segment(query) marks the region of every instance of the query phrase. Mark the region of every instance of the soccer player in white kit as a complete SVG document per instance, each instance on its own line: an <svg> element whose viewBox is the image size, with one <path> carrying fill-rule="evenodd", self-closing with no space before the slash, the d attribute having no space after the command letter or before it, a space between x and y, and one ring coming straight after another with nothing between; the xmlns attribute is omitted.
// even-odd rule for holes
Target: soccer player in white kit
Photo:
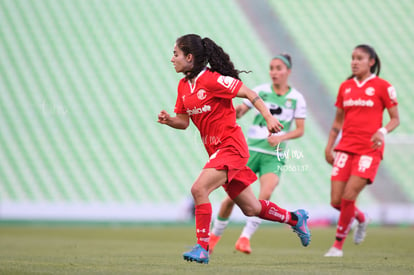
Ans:
<svg viewBox="0 0 414 275"><path fill-rule="evenodd" d="M343 257L343 244L350 230L354 218L358 223L354 233L354 243L359 244L364 240L368 223L368 217L355 206L356 199L366 185L373 183L384 151L384 136L396 128L399 124L398 104L395 90L393 86L385 80L378 77L380 70L380 60L375 50L370 45L358 45L353 49L351 65L352 75L340 85L335 105L337 109L335 118L329 136L325 152L326 161L333 166L331 177L331 205L340 212L334 244L324 256L329 257ZM390 119L387 124L383 127L383 111L387 109ZM335 148L335 142L341 129L343 134Z"/></svg>

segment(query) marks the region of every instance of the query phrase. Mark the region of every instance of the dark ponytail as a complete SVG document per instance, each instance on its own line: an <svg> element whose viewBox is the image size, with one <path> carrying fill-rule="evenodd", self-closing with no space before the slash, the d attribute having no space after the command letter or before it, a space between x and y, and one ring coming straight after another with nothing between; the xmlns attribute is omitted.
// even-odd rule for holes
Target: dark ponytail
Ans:
<svg viewBox="0 0 414 275"><path fill-rule="evenodd" d="M381 68L381 63L379 58L374 48L368 45L364 44L361 44L357 46L356 45L355 49L360 49L367 53L368 54L370 59L374 59L375 61L375 63L374 63L372 67L371 65L370 72L379 76ZM350 79L354 77L354 75L352 75L347 78Z"/></svg>
<svg viewBox="0 0 414 275"><path fill-rule="evenodd" d="M239 71L234 68L234 65L229 56L221 47L217 45L214 41L207 37L202 39L199 35L193 34L189 34L181 37L177 39L176 43L177 47L181 49L185 55L192 54L194 59L194 63L193 67L191 71L185 73L187 79L191 79L197 76L204 68L208 64L210 65L210 69L221 74L225 76L230 76L234 78L239 79L239 73L247 71Z"/></svg>
<svg viewBox="0 0 414 275"><path fill-rule="evenodd" d="M216 71L225 76L230 76L234 78L239 79L239 73L243 71L236 70L233 63L230 59L229 55L219 46L215 42L209 38L203 38L203 43L205 46L206 57L208 62L210 65L212 71Z"/></svg>

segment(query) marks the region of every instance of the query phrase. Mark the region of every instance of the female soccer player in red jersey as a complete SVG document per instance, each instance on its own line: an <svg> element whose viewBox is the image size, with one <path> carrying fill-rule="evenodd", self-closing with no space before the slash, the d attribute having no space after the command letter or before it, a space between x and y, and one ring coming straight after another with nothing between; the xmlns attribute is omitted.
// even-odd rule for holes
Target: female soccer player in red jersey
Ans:
<svg viewBox="0 0 414 275"><path fill-rule="evenodd" d="M375 50L370 45L359 45L353 49L351 65L352 75L340 85L336 103L337 110L325 151L326 161L333 166L331 177L331 205L340 212L335 241L333 245L325 255L327 257L343 257L342 247L355 217L359 221L354 233L354 243L359 244L364 240L368 223L368 217L355 206L356 199L365 186L373 182L383 156L384 146L384 136L396 128L399 124L399 118L395 88L385 80L378 77L380 70L380 60ZM384 108L388 110L390 120L383 128L382 124ZM334 149L335 141L341 129L342 137Z"/></svg>
<svg viewBox="0 0 414 275"><path fill-rule="evenodd" d="M272 114L282 123L283 127L282 131L269 137L267 134L265 121L259 112L255 112L255 116L247 134L250 156L247 166L259 175L260 187L259 199L269 200L274 190L279 182L282 170L286 162L286 153L287 141L293 139L301 137L304 133L306 113L306 103L302 94L294 88L289 85L288 81L292 67L292 63L290 55L286 54L281 54L273 57L270 62L269 67L269 75L272 82L259 85L253 89L262 99ZM214 221L210 237L209 249L210 255L227 227L235 203L227 196L222 202L217 216ZM254 217L248 217L246 223L240 236L235 245L235 249L246 254L251 254L250 238L256 231L261 223L261 219ZM241 117L254 107L245 98L242 104L236 106L237 119ZM290 131L293 122L296 127Z"/></svg>
<svg viewBox="0 0 414 275"><path fill-rule="evenodd" d="M257 199L249 185L257 179L255 174L246 166L249 156L247 144L241 128L236 124L236 113L232 103L232 98L237 97L246 98L258 109L265 119L269 133L274 133L282 130L282 126L278 120L273 117L260 97L241 82L239 78L240 71L236 70L229 56L215 42L208 38L203 38L194 34L189 34L178 38L174 47L173 56L171 60L177 73L182 73L186 76L178 83L178 93L174 111L177 116L171 116L163 109L158 116L158 122L177 129L186 129L189 125L190 118L199 131L209 158L198 177L192 185L191 191L195 204L195 217L197 244L189 251L183 254L184 260L202 263L209 263L208 247L210 226L212 211L209 194L222 185L228 195L241 209L246 216L257 216L263 219L290 224L306 246L310 241L310 234L307 224L308 215L306 211L301 209L294 212L290 212L269 201Z"/></svg>

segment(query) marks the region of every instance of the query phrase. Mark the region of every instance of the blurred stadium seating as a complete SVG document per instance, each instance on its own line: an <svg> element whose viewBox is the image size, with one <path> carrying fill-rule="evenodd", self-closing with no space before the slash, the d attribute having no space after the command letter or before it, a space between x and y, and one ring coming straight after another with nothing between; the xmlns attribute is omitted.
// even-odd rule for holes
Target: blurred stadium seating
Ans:
<svg viewBox="0 0 414 275"><path fill-rule="evenodd" d="M102 1L62 0L0 0L0 219L75 219L176 220L190 194L190 187L207 158L194 126L183 132L156 124L158 112L163 108L172 113L175 102L177 81L182 77L175 73L169 61L176 37L188 33L195 33L212 38L230 54L237 68L253 71L242 76L244 82L251 87L268 81L268 60L276 53L270 52L257 31L260 26L246 16L239 1L139 0ZM410 104L414 98L409 89L410 78L414 73L411 64L414 58L411 48L414 44L413 23L414 3L410 1L362 1L357 8L354 1L294 0L290 1L261 1L270 8L294 41L296 49L302 52L333 101L339 84L349 73L349 56L354 46L361 43L373 44L380 56L383 66L381 75L396 87L400 101L401 127L387 137L386 157L381 169L386 169L400 189L408 196L410 205L414 204L414 194L409 166L414 160L414 126L409 119L414 114ZM329 205L329 181L330 167L324 162L323 151L326 140L326 130L315 117L315 110L309 109L305 137L289 143L290 152L299 151L304 158L290 158L280 185L273 198L281 204L291 207L307 206L319 209ZM368 190L361 197L360 203L368 207L379 205L381 201ZM216 206L225 193L220 190L213 193L212 200ZM293 55L295 75L306 75L299 65ZM251 119L249 115L239 121L245 131Z"/></svg>

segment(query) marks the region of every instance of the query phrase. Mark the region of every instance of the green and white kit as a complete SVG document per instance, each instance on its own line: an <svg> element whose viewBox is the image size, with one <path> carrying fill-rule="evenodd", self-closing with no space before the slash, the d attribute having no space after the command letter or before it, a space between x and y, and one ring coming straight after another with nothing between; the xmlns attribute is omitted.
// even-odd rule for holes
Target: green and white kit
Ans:
<svg viewBox="0 0 414 275"><path fill-rule="evenodd" d="M265 84L255 87L254 91L261 97L265 104L275 118L276 117L285 128L280 132L273 135L285 135L289 130L293 121L298 118L305 119L306 117L306 103L302 94L294 88L290 88L286 94L280 96L275 93L271 84ZM286 147L286 142L283 142L277 146L271 147L267 140L269 133L267 129L266 122L262 115L255 109L254 109L256 114L252 125L249 129L247 134L249 150L277 156L278 154L282 154ZM250 108L254 107L249 100L246 99L242 101Z"/></svg>

